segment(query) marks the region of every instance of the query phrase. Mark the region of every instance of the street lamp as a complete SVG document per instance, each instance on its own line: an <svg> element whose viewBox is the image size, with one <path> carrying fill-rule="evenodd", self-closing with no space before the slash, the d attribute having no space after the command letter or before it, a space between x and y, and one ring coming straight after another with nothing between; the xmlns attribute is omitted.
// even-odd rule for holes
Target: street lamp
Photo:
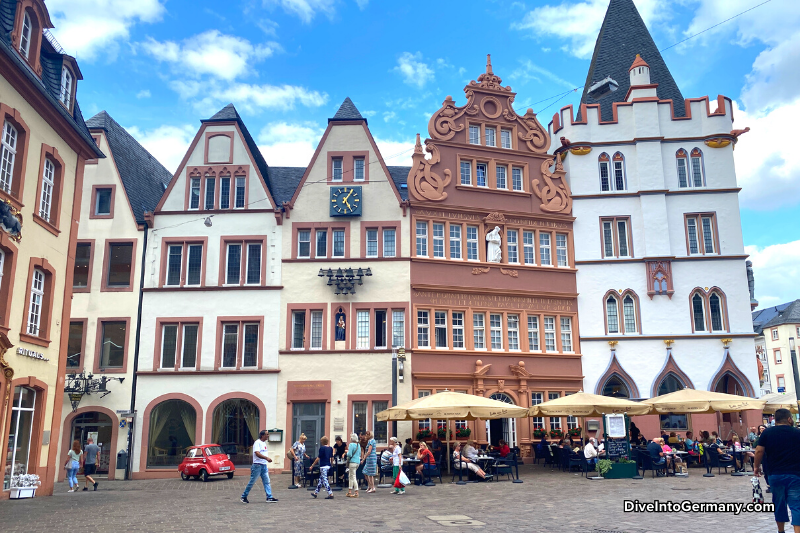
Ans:
<svg viewBox="0 0 800 533"><path fill-rule="evenodd" d="M796 397L800 391L800 372L798 368L798 364L795 346L795 341L794 337L789 337L790 358L791 358L792 367L794 382L795 393Z"/></svg>

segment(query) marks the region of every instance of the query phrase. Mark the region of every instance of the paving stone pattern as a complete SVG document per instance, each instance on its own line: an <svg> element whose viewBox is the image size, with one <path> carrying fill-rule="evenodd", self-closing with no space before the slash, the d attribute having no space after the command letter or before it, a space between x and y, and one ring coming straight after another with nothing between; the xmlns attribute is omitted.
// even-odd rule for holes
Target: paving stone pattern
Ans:
<svg viewBox="0 0 800 533"><path fill-rule="evenodd" d="M154 480L101 482L98 492L67 493L68 486L58 483L55 496L16 501L0 501L0 532L11 533L102 531L108 533L124 532L297 531L353 532L404 531L446 532L475 530L551 532L643 533L671 531L714 533L748 533L776 531L772 513L742 515L702 513L641 514L623 513L623 499L638 499L642 501L747 502L751 500L750 476L734 477L724 474L705 479L693 468L688 478L651 478L649 474L642 480L611 480L589 481L577 474L569 474L535 465L519 468L523 485L505 481L459 486L447 483L433 487L409 486L405 495L393 496L390 489L379 489L376 494L361 493L358 499L345 498L345 492L335 492L335 500L313 499L307 490L288 490L289 475L272 475L273 494L281 501L268 505L259 480L251 492L249 505L240 504L239 497L248 479L238 475L230 480L223 478L208 481Z"/></svg>

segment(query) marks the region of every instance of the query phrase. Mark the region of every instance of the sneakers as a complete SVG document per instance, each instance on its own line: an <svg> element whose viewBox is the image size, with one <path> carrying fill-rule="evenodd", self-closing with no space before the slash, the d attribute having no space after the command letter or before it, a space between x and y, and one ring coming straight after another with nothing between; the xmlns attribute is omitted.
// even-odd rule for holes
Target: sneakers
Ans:
<svg viewBox="0 0 800 533"><path fill-rule="evenodd" d="M266 503L274 503L278 502L278 499L273 497L269 497L266 499Z"/></svg>
<svg viewBox="0 0 800 533"><path fill-rule="evenodd" d="M311 496L316 499L318 495L316 492L312 492L314 493L311 493Z"/></svg>
<svg viewBox="0 0 800 533"><path fill-rule="evenodd" d="M70 489L68 492L68 493L72 493L76 491L75 489L71 488Z"/></svg>
<svg viewBox="0 0 800 533"><path fill-rule="evenodd" d="M86 491L88 491L88 489L89 488L85 487L81 490Z"/></svg>
<svg viewBox="0 0 800 533"><path fill-rule="evenodd" d="M94 482L93 485L93 490L96 491L97 491L98 486L99 484L98 482Z"/></svg>
<svg viewBox="0 0 800 533"><path fill-rule="evenodd" d="M325 499L327 500L328 499L334 499L334 498L333 494L329 494Z"/></svg>
<svg viewBox="0 0 800 533"><path fill-rule="evenodd" d="M243 504L249 504L249 502L247 498L245 497L240 497L240 502Z"/></svg>

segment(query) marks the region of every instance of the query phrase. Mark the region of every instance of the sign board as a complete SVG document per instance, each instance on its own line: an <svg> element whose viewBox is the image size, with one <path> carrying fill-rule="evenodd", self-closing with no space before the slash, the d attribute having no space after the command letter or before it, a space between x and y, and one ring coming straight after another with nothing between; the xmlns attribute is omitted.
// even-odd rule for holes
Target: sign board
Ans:
<svg viewBox="0 0 800 533"><path fill-rule="evenodd" d="M624 414L611 414L606 416L606 423L607 435L612 438L625 438L627 433L626 431L625 416Z"/></svg>
<svg viewBox="0 0 800 533"><path fill-rule="evenodd" d="M619 439L612 438L608 438L605 442L605 447L607 456L617 456L615 457L630 456L627 439L623 438Z"/></svg>
<svg viewBox="0 0 800 533"><path fill-rule="evenodd" d="M121 418L130 418L134 417L135 413L135 412L127 410L117 410L116 412L120 417Z"/></svg>
<svg viewBox="0 0 800 533"><path fill-rule="evenodd" d="M342 417L334 417L334 431L344 431L344 418Z"/></svg>
<svg viewBox="0 0 800 533"><path fill-rule="evenodd" d="M45 357L43 353L21 347L18 347L16 353L23 356L44 361L49 361L49 358Z"/></svg>
<svg viewBox="0 0 800 533"><path fill-rule="evenodd" d="M785 387L777 387L777 392L780 393L785 393Z"/></svg>

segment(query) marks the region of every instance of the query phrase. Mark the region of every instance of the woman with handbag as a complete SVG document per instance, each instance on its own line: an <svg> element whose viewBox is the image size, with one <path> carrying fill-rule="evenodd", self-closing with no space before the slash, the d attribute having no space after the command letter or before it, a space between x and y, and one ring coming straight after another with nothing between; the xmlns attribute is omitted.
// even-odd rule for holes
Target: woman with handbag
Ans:
<svg viewBox="0 0 800 533"><path fill-rule="evenodd" d="M73 441L72 446L68 453L67 461L65 465L67 472L67 479L70 489L68 492L76 492L78 488L77 474L80 468L80 462L83 451L81 450L80 441L76 439Z"/></svg>
<svg viewBox="0 0 800 533"><path fill-rule="evenodd" d="M299 488L299 484L303 477L304 473L304 458L310 458L306 453L305 442L307 438L305 434L302 432L297 441L292 446L287 455L291 454L291 458L294 462L294 473L293 471L294 488Z"/></svg>
<svg viewBox="0 0 800 533"><path fill-rule="evenodd" d="M356 473L360 463L361 453L361 448L359 444L359 436L353 432L350 437L350 443L345 458L347 462L349 477L349 484L348 491L346 495L348 497L359 498L358 490L359 490Z"/></svg>
<svg viewBox="0 0 800 533"><path fill-rule="evenodd" d="M404 494L405 492L404 484L399 480L402 472L402 463L403 459L402 454L402 450L398 440L395 436L390 439L390 448L392 452L393 476L395 480L394 486L395 488L393 494Z"/></svg>

